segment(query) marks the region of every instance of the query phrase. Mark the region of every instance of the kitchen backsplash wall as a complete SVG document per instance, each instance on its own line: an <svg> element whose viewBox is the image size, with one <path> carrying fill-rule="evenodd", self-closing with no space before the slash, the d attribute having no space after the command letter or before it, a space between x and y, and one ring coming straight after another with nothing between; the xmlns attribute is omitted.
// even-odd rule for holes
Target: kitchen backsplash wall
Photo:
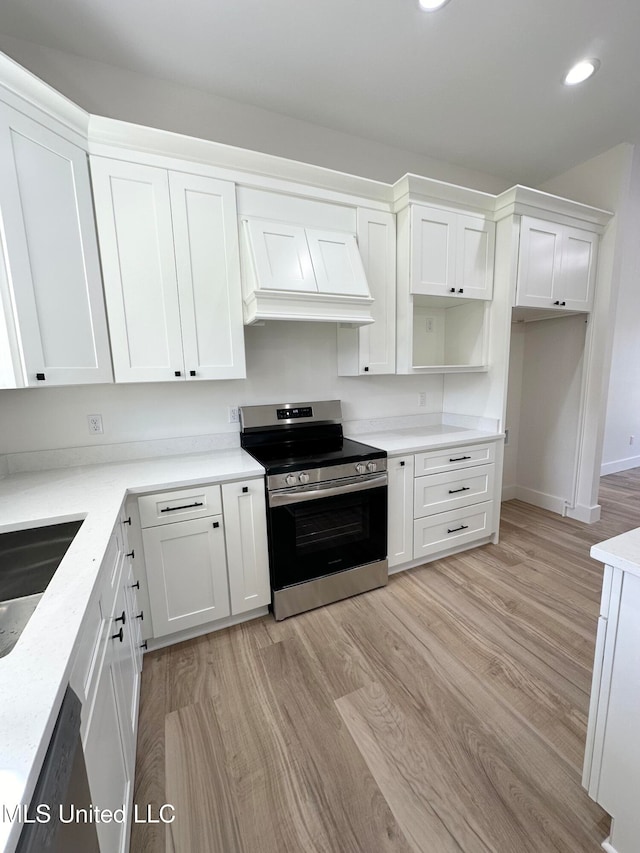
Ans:
<svg viewBox="0 0 640 853"><path fill-rule="evenodd" d="M442 411L443 376L371 376L351 378L337 378L336 327L329 324L273 322L245 329L247 380L76 386L0 391L0 454L178 438L237 432L238 425L228 423L228 406L338 398L342 400L344 420L371 419L402 415L416 415ZM103 435L90 435L86 416L90 414L102 414L104 431ZM426 393L425 406L419 406L420 392Z"/></svg>

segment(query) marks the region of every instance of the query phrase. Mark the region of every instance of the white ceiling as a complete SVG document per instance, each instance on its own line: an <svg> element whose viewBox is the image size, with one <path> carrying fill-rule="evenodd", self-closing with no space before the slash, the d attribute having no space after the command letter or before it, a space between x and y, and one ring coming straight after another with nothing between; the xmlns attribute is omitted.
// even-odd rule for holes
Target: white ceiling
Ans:
<svg viewBox="0 0 640 853"><path fill-rule="evenodd" d="M159 0L1 0L0 33L175 82L338 130L533 185L618 143L640 141L640 0L453 0L437 13L422 13L414 0ZM593 80L570 89L560 82L569 65L586 55L600 58L602 66Z"/></svg>

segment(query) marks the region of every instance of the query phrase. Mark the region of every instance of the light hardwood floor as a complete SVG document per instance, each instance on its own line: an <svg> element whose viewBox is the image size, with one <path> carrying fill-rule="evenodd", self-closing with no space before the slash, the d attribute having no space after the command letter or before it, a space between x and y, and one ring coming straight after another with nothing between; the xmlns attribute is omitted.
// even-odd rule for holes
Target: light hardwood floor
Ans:
<svg viewBox="0 0 640 853"><path fill-rule="evenodd" d="M504 504L499 546L490 545L392 576L388 587L278 623L267 617L144 656L135 797L141 810L168 802L176 807L176 820L166 832L161 825L135 825L131 853L405 853L490 853L596 853L608 830L608 816L583 792L580 783L602 567L588 557L591 544L640 525L640 470L604 477L601 486L602 520L591 527L515 501Z"/></svg>

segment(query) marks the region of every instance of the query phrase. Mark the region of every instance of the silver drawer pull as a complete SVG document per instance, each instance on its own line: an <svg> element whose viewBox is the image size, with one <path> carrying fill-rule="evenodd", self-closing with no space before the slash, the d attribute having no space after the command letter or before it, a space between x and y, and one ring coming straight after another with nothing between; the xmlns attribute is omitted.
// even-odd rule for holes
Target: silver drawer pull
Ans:
<svg viewBox="0 0 640 853"><path fill-rule="evenodd" d="M450 458L449 457L449 462L454 462L470 460L473 457L469 456L460 456L462 457Z"/></svg>
<svg viewBox="0 0 640 853"><path fill-rule="evenodd" d="M190 504L172 507L168 507L161 509L162 513L184 509L200 507L204 506L204 502L195 502Z"/></svg>
<svg viewBox="0 0 640 853"><path fill-rule="evenodd" d="M449 490L449 494L453 494L470 490L470 487L462 487L457 489L451 490Z"/></svg>
<svg viewBox="0 0 640 853"><path fill-rule="evenodd" d="M461 531L468 528L468 525L461 525L460 527L452 529L447 529L447 533L449 534Z"/></svg>

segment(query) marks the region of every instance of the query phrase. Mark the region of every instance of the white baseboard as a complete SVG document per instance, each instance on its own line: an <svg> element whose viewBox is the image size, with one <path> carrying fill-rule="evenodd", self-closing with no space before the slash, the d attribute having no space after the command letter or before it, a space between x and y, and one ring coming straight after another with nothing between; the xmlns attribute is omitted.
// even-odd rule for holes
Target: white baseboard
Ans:
<svg viewBox="0 0 640 853"><path fill-rule="evenodd" d="M611 845L609 837L603 841L601 845L604 850L608 853L617 853L616 849Z"/></svg>
<svg viewBox="0 0 640 853"><path fill-rule="evenodd" d="M602 464L600 474L604 476L635 468L640 466L640 456L634 456Z"/></svg>
<svg viewBox="0 0 640 853"><path fill-rule="evenodd" d="M601 516L601 505L589 506L577 504L574 508L568 508L566 514L568 517L588 524L592 524L600 520Z"/></svg>
<svg viewBox="0 0 640 853"><path fill-rule="evenodd" d="M565 501L563 498L532 489L521 486L515 486L515 498L547 510L563 515L565 511Z"/></svg>

